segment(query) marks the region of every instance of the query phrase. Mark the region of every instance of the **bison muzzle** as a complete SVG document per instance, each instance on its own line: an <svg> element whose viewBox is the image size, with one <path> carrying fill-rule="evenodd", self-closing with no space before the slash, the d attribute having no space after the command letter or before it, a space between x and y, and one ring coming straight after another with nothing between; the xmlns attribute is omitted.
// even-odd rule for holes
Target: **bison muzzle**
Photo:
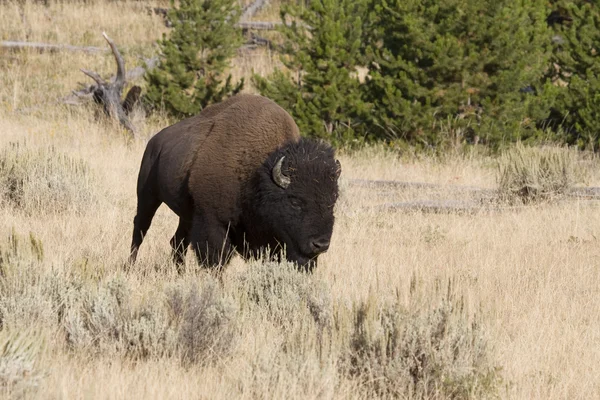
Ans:
<svg viewBox="0 0 600 400"><path fill-rule="evenodd" d="M179 216L179 225L171 241L174 260L180 269L190 243L200 264L210 267L226 265L235 250L246 259L263 255L268 248L272 257L279 258L283 253L288 261L297 263L300 268L310 270L316 266L317 257L329 248L334 224L334 208L338 195L338 181L341 168L330 145L300 137L299 129L289 114L271 100L256 95L237 95L223 102L206 108L199 114L162 130L150 139L144 153L138 178L137 192L138 200L131 248L130 263L135 262L138 250L159 206L164 203Z"/></svg>

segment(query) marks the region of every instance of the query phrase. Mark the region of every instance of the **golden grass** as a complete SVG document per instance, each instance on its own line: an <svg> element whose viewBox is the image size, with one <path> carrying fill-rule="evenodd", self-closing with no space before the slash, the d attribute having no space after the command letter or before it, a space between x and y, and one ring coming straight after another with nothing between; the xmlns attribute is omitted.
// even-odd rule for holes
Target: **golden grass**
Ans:
<svg viewBox="0 0 600 400"><path fill-rule="evenodd" d="M509 202L525 203L534 201L547 200L563 195L572 187L584 180L583 171L578 169L577 161L579 156L577 149L555 148L530 148L518 144L504 153L499 161L499 188L500 196Z"/></svg>
<svg viewBox="0 0 600 400"><path fill-rule="evenodd" d="M137 360L121 353L111 354L70 347L51 296L53 285L60 288L79 283L92 294L116 280L127 286L132 310L149 304L160 309L170 286L202 284L212 279L198 269L192 256L187 257L187 272L179 277L169 259L169 240L178 224L175 216L163 206L156 215L135 267L127 273L121 269L128 255L135 204L135 181L146 139L168 123L157 116L140 121L141 136L129 144L118 127L94 120L93 107L67 108L51 102L85 79L77 68L84 67L108 74L115 69L110 55L24 52L3 54L0 64L0 149L7 149L10 142L18 142L35 155L51 146L74 160L84 160L89 170L87 186L93 187L91 200L72 206L33 202L26 207L0 202L0 268L11 268L0 275L0 292L13 294L3 299L2 330L31 329L44 343L36 352L32 385L25 394L29 398L317 398L366 398L370 383L339 371L351 337L352 309L365 302L376 308L395 303L404 310L427 313L447 298L465 306L453 321L478 321L489 343L490 365L500 367L498 397L519 399L600 398L600 380L595 370L600 362L600 268L600 211L592 202L574 201L469 215L383 212L370 206L417 199L455 199L458 195L450 189L369 190L352 185L352 179L380 179L496 188L496 161L480 155L444 157L401 157L377 148L339 156L342 164L342 196L336 210L336 225L330 251L321 258L318 270L309 279L332 304L335 326L324 348L309 313L294 308L298 321L284 322L253 303L239 287L246 277L261 269L235 258L222 277L223 297L235 305L235 335L230 351L210 363L187 365L175 354ZM48 7L25 3L28 27L21 22L17 4L0 4L0 37L65 43L102 46L101 30L106 30L125 51L128 62L132 63L164 30L158 17L149 17L138 3L53 3ZM266 74L276 63L269 54L232 63L236 76L246 76L252 68ZM597 160L578 160L588 170L588 185L600 186ZM0 396L15 395L15 388L0 386ZM10 253L10 239L18 236L18 252ZM429 397L443 397L443 392L432 392ZM21 110L28 107L41 107L32 111Z"/></svg>

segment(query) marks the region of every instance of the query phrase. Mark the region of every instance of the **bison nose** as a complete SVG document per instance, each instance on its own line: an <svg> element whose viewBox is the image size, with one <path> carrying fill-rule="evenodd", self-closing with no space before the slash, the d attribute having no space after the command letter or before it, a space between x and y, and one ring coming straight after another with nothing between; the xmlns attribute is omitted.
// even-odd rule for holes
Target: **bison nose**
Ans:
<svg viewBox="0 0 600 400"><path fill-rule="evenodd" d="M329 239L327 238L322 238L312 241L311 246L314 253L319 254L327 251L329 247L330 243Z"/></svg>

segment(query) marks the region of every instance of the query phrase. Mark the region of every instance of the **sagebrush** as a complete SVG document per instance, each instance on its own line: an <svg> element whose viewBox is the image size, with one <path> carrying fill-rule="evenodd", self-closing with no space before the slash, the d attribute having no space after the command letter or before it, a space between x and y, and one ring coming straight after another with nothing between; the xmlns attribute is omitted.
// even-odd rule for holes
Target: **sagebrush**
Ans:
<svg viewBox="0 0 600 400"><path fill-rule="evenodd" d="M583 179L583 171L578 165L579 158L577 150L558 147L530 147L519 144L503 153L498 160L498 184L500 198L512 203L517 202L527 203L553 199L566 194L578 183Z"/></svg>

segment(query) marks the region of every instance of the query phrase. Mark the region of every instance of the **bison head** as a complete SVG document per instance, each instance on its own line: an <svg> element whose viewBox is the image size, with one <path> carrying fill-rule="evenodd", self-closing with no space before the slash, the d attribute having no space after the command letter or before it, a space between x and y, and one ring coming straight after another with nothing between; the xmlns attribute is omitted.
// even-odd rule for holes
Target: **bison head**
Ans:
<svg viewBox="0 0 600 400"><path fill-rule="evenodd" d="M302 139L295 143L290 143L271 154L259 169L250 189L250 209L247 214L250 218L246 221L247 241L252 249L268 246L272 249L285 249L287 260L297 263L302 269L311 270L316 266L317 257L328 249L334 225L334 208L338 195L338 179L341 172L341 166L334 156L334 150L326 144L306 139Z"/></svg>

